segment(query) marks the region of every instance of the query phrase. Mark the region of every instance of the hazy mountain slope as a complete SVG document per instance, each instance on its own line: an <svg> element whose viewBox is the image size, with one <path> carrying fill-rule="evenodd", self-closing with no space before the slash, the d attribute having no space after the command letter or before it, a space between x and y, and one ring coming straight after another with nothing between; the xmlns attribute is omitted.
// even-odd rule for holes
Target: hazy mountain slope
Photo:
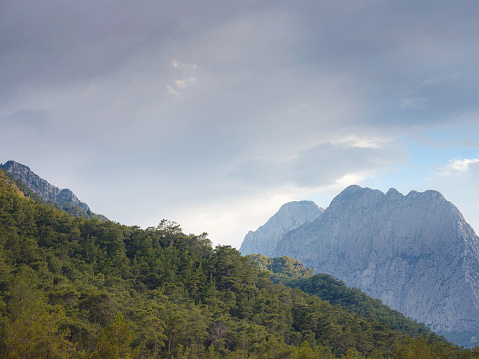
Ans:
<svg viewBox="0 0 479 359"><path fill-rule="evenodd" d="M60 189L40 177L32 171L29 167L14 161L7 161L6 163L0 164L0 168L18 180L19 180L32 191L37 194L47 203L53 203L58 208L77 217L80 216L87 218L98 218L102 221L108 220L105 216L96 214L92 212L87 204L79 200L75 194L70 189Z"/></svg>
<svg viewBox="0 0 479 359"><path fill-rule="evenodd" d="M255 231L249 231L245 237L241 246L240 251L243 255L254 254L262 254L266 256L270 256L275 248L277 243L285 233L302 225L307 222L310 222L318 218L324 210L311 201L295 201L284 204L275 215L270 218L266 223Z"/></svg>
<svg viewBox="0 0 479 359"><path fill-rule="evenodd" d="M89 209L88 205L82 202L75 196L71 190L67 189L61 189L51 184L37 175L26 166L14 161L8 161L0 166L3 170L12 174L15 178L19 179L33 191L41 196L46 201L56 202L60 204L65 202L74 204L82 208L87 212Z"/></svg>
<svg viewBox="0 0 479 359"><path fill-rule="evenodd" d="M393 188L385 194L380 191L351 185L334 199L318 220L304 225L288 233L277 243L273 256L288 256L301 260L305 266L310 266L318 273L327 273L342 280L349 286L357 287L395 309L416 320L427 324L435 331L447 332L479 330L479 240L471 227L467 224L459 210L436 191L411 192L405 197Z"/></svg>

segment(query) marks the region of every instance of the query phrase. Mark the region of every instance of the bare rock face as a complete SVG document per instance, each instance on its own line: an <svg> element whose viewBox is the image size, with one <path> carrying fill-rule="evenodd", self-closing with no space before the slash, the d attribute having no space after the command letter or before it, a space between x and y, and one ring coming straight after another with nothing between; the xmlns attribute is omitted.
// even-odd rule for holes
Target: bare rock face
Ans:
<svg viewBox="0 0 479 359"><path fill-rule="evenodd" d="M55 202L59 204L70 203L83 209L88 212L90 210L88 205L82 202L75 196L71 190L67 189L59 189L37 175L26 166L14 161L8 161L0 166L3 170L12 174L17 179L19 179L34 192L38 194L44 200L48 202Z"/></svg>
<svg viewBox="0 0 479 359"><path fill-rule="evenodd" d="M380 191L351 185L337 196L319 218L285 234L277 243L271 256L287 256L298 259L306 266L312 267L316 273L326 273L344 281L348 286L357 287L373 297L381 299L385 304L420 322L427 324L433 331L446 332L479 331L479 239L458 209L437 191L411 192L405 196L392 188L385 194Z"/></svg>
<svg viewBox="0 0 479 359"><path fill-rule="evenodd" d="M249 231L244 240L239 251L244 255L253 254L262 254L266 256L270 256L275 248L277 243L285 233L317 218L321 215L324 210L311 201L295 201L284 204L275 215L268 220L266 224L258 228L255 232Z"/></svg>

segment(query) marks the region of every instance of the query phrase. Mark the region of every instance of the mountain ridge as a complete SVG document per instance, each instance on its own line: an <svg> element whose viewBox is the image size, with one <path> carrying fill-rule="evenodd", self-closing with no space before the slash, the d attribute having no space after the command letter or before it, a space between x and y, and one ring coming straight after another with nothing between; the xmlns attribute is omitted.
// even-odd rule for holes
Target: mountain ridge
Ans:
<svg viewBox="0 0 479 359"><path fill-rule="evenodd" d="M316 219L323 213L324 209L318 206L312 201L293 201L282 205L278 212L269 219L264 225L259 227L256 231L249 231L242 243L240 251L243 255L256 254L258 249L258 245L260 246L261 254L268 256L272 255L272 250L278 241L285 233L302 225L306 222L310 222Z"/></svg>
<svg viewBox="0 0 479 359"><path fill-rule="evenodd" d="M0 168L17 180L19 180L34 193L38 195L46 204L54 204L57 208L73 215L76 217L81 216L87 218L98 218L102 221L106 221L109 219L104 216L99 214L93 213L87 204L79 200L77 196L69 189L61 189L53 185L46 180L40 177L27 166L12 160L10 160L0 165Z"/></svg>
<svg viewBox="0 0 479 359"><path fill-rule="evenodd" d="M86 211L90 210L89 206L85 203L79 200L77 196L69 189L61 189L51 184L36 174L27 166L9 159L6 163L0 165L3 170L12 174L15 178L19 179L33 191L41 196L46 201L50 201L58 203L71 203L80 207Z"/></svg>
<svg viewBox="0 0 479 359"><path fill-rule="evenodd" d="M300 260L305 266L314 268L315 273L327 273L345 282L347 286L359 288L372 297L380 299L389 306L441 333L479 331L479 239L458 209L441 194L433 189L423 192L411 191L405 196L393 188L385 193L378 190L351 185L337 195L319 218L284 234L271 252L274 257L288 256Z"/></svg>

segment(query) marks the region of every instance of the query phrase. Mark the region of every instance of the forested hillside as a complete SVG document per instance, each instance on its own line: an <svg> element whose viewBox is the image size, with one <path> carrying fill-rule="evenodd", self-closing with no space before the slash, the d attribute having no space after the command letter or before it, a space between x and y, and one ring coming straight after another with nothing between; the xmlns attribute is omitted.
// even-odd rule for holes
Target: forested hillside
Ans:
<svg viewBox="0 0 479 359"><path fill-rule="evenodd" d="M314 275L312 268L305 268L303 264L298 260L286 256L273 258L267 257L261 254L252 254L247 256L257 265L260 270L268 272L272 281L278 283L280 282L287 283L291 280L298 279L307 279Z"/></svg>
<svg viewBox="0 0 479 359"><path fill-rule="evenodd" d="M362 292L359 288L348 288L345 283L327 274L313 274L312 268L306 268L297 260L286 257L269 258L260 254L249 256L261 270L269 271L271 280L275 283L280 282L289 287L301 289L304 292L311 295L315 295L333 305L340 305L347 309L349 312L367 317L374 317L380 322L386 323L389 328L400 331L412 337L418 337L422 335L429 339L429 341L446 340L444 337L438 338L436 334L430 330L423 324L407 318L401 313L386 306L379 299L375 299Z"/></svg>
<svg viewBox="0 0 479 359"><path fill-rule="evenodd" d="M21 196L17 186L0 172L0 357L5 358L330 358L344 356L351 358L471 358L478 353L438 342L426 342L425 338L411 339L374 319L352 314L345 309L286 286L272 283L267 272L260 271L250 259L228 246L213 247L205 235L187 235L174 223L164 221L157 227L144 230L115 223L77 217Z"/></svg>

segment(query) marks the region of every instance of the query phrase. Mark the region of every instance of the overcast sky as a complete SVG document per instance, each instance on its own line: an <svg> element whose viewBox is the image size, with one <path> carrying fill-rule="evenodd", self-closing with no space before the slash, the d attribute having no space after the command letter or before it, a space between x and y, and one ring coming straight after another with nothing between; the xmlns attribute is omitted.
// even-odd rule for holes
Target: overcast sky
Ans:
<svg viewBox="0 0 479 359"><path fill-rule="evenodd" d="M364 0L268 1L62 0L0 0L0 163L13 160L29 166L33 171L59 188L69 188L94 211L126 225L155 226L164 218L178 222L186 233L208 232L213 243L230 244L238 248L248 230L256 230L287 201L309 199L324 207L348 185L357 184L386 191L392 186L405 194L412 190L436 189L456 205L475 229L479 231L479 3L475 0Z"/></svg>

